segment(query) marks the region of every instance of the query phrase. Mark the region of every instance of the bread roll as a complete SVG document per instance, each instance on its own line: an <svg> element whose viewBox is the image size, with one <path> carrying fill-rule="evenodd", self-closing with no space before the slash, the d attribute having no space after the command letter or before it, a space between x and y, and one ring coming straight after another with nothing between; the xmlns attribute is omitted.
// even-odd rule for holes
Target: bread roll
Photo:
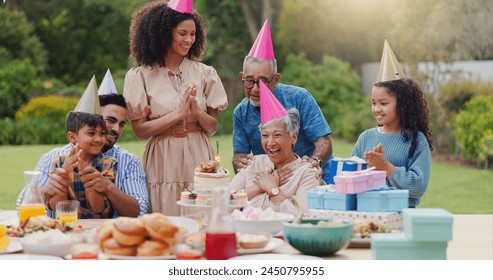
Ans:
<svg viewBox="0 0 493 280"><path fill-rule="evenodd" d="M127 246L137 245L143 241L145 237L146 233L143 222L139 219L132 218L126 217L121 217L116 219L113 225L112 236L119 244Z"/></svg>
<svg viewBox="0 0 493 280"><path fill-rule="evenodd" d="M141 217L148 235L153 239L165 242L168 246L172 246L175 242L175 235L178 231L178 227L171 223L167 217L161 213L153 213L151 214L146 214Z"/></svg>
<svg viewBox="0 0 493 280"><path fill-rule="evenodd" d="M113 238L107 238L103 243L103 252L113 255L130 256L135 256L137 250L137 246L124 246L120 244Z"/></svg>
<svg viewBox="0 0 493 280"><path fill-rule="evenodd" d="M98 228L97 234L98 242L100 248L103 249L103 244L105 240L111 237L112 237L113 225L115 220L113 219L109 219L101 224Z"/></svg>
<svg viewBox="0 0 493 280"><path fill-rule="evenodd" d="M146 240L139 245L138 244L137 251L137 256L160 256L169 254L168 245L162 242L154 240Z"/></svg>

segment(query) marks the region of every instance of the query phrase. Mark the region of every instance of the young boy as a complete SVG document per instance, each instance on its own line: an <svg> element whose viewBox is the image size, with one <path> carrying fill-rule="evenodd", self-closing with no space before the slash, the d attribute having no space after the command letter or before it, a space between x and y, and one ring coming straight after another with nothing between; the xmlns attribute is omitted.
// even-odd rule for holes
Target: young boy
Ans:
<svg viewBox="0 0 493 280"><path fill-rule="evenodd" d="M69 153L55 158L51 169L52 173L57 168L63 168L69 176L71 183L67 186L61 186L57 188L57 193L50 198L47 203L52 210L56 210L56 202L63 200L80 200L80 206L79 213L81 219L88 218L111 218L113 215L113 210L107 198L96 190L92 181L83 183L81 171L91 166L99 171L102 175L110 180L114 183L116 171L116 161L114 158L105 156L100 152L105 143L106 123L101 115L89 113L72 111L67 114L66 123L67 136L73 147Z"/></svg>

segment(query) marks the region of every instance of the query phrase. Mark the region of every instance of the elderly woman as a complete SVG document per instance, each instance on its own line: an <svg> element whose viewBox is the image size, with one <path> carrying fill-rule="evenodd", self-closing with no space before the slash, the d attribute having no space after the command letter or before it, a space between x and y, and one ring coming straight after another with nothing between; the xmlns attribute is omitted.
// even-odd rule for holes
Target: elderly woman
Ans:
<svg viewBox="0 0 493 280"><path fill-rule="evenodd" d="M297 139L300 122L300 116L297 109L290 109L284 117L272 120L259 126L261 134L261 138L262 146L266 153L265 155L256 155L250 165L238 173L230 183L231 189L236 190L245 190L249 199L254 207L260 207L263 209L270 207L276 211L288 213L296 215L299 211L290 197L295 197L300 205L302 212L307 213L307 203L306 192L313 187L320 185L316 169L310 168L309 162L303 162L299 156L293 153L293 148ZM284 168L291 168L295 172L284 185L279 186L279 178L278 171Z"/></svg>

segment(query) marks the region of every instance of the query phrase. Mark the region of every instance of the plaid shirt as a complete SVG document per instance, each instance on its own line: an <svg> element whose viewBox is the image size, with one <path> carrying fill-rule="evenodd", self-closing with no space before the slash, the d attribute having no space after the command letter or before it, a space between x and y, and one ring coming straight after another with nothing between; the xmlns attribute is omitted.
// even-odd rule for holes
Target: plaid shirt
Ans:
<svg viewBox="0 0 493 280"><path fill-rule="evenodd" d="M78 168L76 167L73 172L73 183L71 183L67 199L76 200L80 202L79 214L81 219L95 219L110 218L114 216L114 211L108 199L105 198L105 209L100 213L94 213L89 207L86 196L86 192L80 177ZM93 161L94 162L90 165L100 171L102 175L110 179L113 184L115 183L115 177L117 173L117 163L116 159L104 155L100 152ZM62 167L66 158L66 155L62 155L54 159L52 166L51 171Z"/></svg>

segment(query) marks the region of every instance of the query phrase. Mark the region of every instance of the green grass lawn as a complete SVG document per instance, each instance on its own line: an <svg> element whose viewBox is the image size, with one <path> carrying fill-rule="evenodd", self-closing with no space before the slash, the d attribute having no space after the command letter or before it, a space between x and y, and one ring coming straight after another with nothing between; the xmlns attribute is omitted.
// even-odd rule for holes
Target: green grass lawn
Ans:
<svg viewBox="0 0 493 280"><path fill-rule="evenodd" d="M448 163L433 161L431 180L427 191L419 207L424 208L443 208L455 214L493 214L493 171L488 171L461 166L455 163ZM29 146L0 146L0 209L14 209L17 196L24 185L23 170L33 170L42 154L52 149L56 145L31 145ZM221 159L224 167L232 172L232 144L230 135L212 137L212 143L215 150L217 141L219 141ZM333 139L334 156L345 157L350 157L353 144ZM145 142L133 142L119 143L125 148L141 158Z"/></svg>

